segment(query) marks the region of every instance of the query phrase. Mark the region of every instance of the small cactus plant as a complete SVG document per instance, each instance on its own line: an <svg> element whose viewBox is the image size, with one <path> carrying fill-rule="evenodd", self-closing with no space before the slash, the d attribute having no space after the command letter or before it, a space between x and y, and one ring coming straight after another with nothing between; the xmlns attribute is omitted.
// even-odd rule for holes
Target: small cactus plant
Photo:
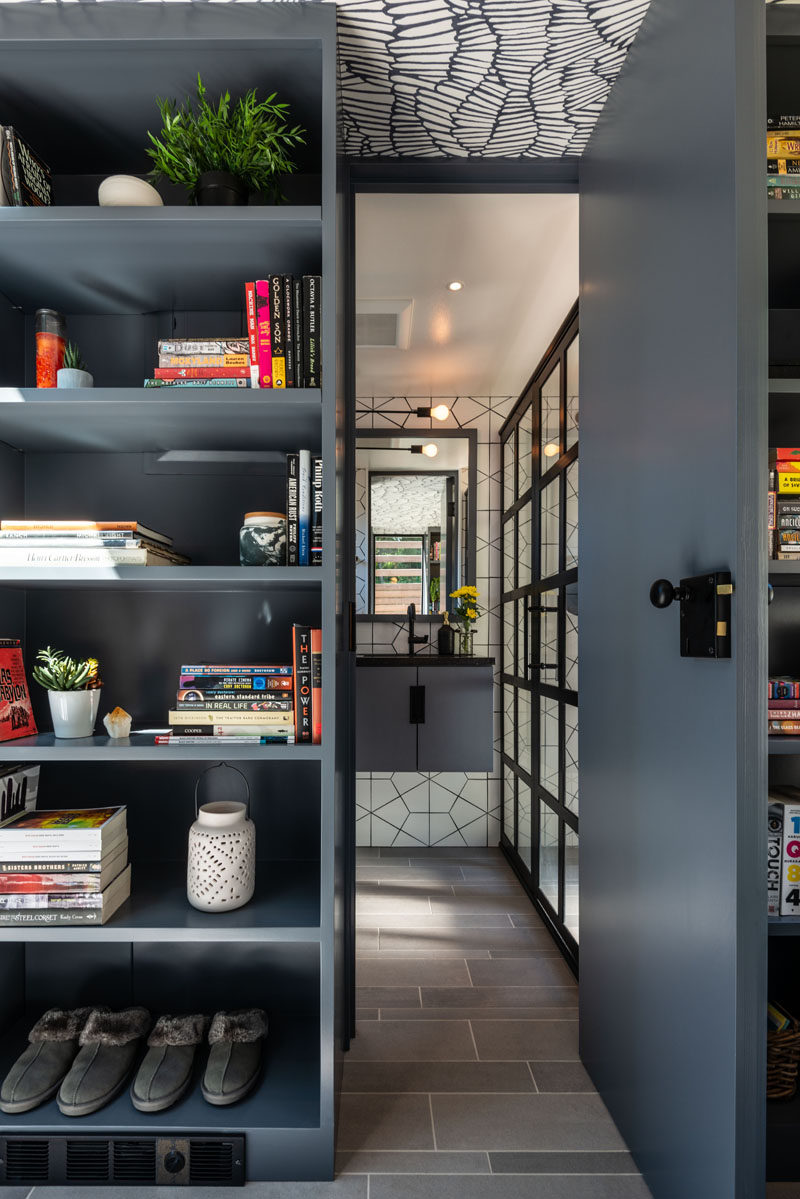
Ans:
<svg viewBox="0 0 800 1199"><path fill-rule="evenodd" d="M89 370L76 343L68 342L65 348L62 366L65 369L73 369L87 371Z"/></svg>

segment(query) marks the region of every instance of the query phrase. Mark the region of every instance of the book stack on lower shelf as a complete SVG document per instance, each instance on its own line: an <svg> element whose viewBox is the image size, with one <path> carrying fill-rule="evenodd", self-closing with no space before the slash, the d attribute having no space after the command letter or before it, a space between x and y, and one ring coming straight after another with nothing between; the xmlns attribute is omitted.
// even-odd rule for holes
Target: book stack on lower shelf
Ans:
<svg viewBox="0 0 800 1199"><path fill-rule="evenodd" d="M4 823L0 829L0 926L19 925L104 925L130 896L131 870L128 860L126 808L122 807L51 810L25 810Z"/></svg>
<svg viewBox="0 0 800 1199"><path fill-rule="evenodd" d="M0 521L0 567L40 566L47 567L161 566L188 565L190 560L172 549L172 538L137 521L109 521L30 519L5 519Z"/></svg>
<svg viewBox="0 0 800 1199"><path fill-rule="evenodd" d="M780 560L793 560L800 565L800 447L780 447L770 452L769 514L770 557Z"/></svg>
<svg viewBox="0 0 800 1199"><path fill-rule="evenodd" d="M767 140L767 177L768 199L793 200L800 199L800 117L787 114L778 114L768 117Z"/></svg>
<svg viewBox="0 0 800 1199"><path fill-rule="evenodd" d="M768 735L800 735L800 681L791 678L778 677L769 679L768 722Z"/></svg>

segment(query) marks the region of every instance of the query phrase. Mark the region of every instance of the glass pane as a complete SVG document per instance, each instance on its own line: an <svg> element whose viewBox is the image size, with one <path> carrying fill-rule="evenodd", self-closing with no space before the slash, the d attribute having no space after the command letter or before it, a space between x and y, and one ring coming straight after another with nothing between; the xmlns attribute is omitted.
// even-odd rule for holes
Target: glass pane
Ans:
<svg viewBox="0 0 800 1199"><path fill-rule="evenodd" d="M559 417L560 405L560 364L559 362L541 388L540 472L542 475L552 466L561 453Z"/></svg>
<svg viewBox="0 0 800 1199"><path fill-rule="evenodd" d="M578 565L578 511L579 463L576 459L566 470L566 501L565 524L566 543L565 570Z"/></svg>
<svg viewBox="0 0 800 1199"><path fill-rule="evenodd" d="M503 833L512 845L514 844L514 829L516 797L515 774L505 765L503 776Z"/></svg>
<svg viewBox="0 0 800 1199"><path fill-rule="evenodd" d="M541 514L541 577L546 578L557 573L559 569L559 528L560 514L559 491L560 484L558 479L554 479L540 494Z"/></svg>
<svg viewBox="0 0 800 1199"><path fill-rule="evenodd" d="M564 923L577 942L579 939L579 841L578 834L568 827L565 827L565 902Z"/></svg>
<svg viewBox="0 0 800 1199"><path fill-rule="evenodd" d="M558 761L558 701L545 697L540 697L540 746L539 779L541 786L547 789L554 798L560 800Z"/></svg>
<svg viewBox="0 0 800 1199"><path fill-rule="evenodd" d="M578 710L576 706L564 704L565 728L565 771L564 786L565 790L564 803L572 811L577 814L579 806L578 735Z"/></svg>
<svg viewBox="0 0 800 1199"><path fill-rule="evenodd" d="M512 517L503 525L503 549L504 591L507 592L516 589L516 555L515 534L516 518Z"/></svg>
<svg viewBox="0 0 800 1199"><path fill-rule="evenodd" d="M526 504L518 514L518 579L517 586L522 587L530 584L532 580L533 564L532 525L532 515L533 509L531 504Z"/></svg>
<svg viewBox="0 0 800 1199"><path fill-rule="evenodd" d="M570 448L578 439L579 405L579 340L577 336L567 350L566 361L566 449Z"/></svg>
<svg viewBox="0 0 800 1199"><path fill-rule="evenodd" d="M516 720L515 707L516 687L506 684L503 689L504 693L503 730L503 746L505 754L511 759L515 759L515 730Z"/></svg>
<svg viewBox="0 0 800 1199"><path fill-rule="evenodd" d="M517 754L518 765L529 774L531 773L531 740L532 736L531 717L531 694L520 687L517 697L517 729L518 733Z"/></svg>
<svg viewBox="0 0 800 1199"><path fill-rule="evenodd" d="M532 870L532 793L530 787L526 786L522 780L518 780L518 831L517 850L528 870Z"/></svg>
<svg viewBox="0 0 800 1199"><path fill-rule="evenodd" d="M542 592L539 629L539 646L540 682L558 685L558 589Z"/></svg>
<svg viewBox="0 0 800 1199"><path fill-rule="evenodd" d="M516 442L516 432L512 432L503 445L503 510L505 511L514 503L516 496L515 460Z"/></svg>
<svg viewBox="0 0 800 1199"><path fill-rule="evenodd" d="M517 498L521 497L530 487L532 483L532 431L530 411L526 411L520 421L518 428L518 469Z"/></svg>
<svg viewBox="0 0 800 1199"><path fill-rule="evenodd" d="M504 603L503 608L503 623L504 627L503 638L503 669L504 673L515 675L516 671L515 651L516 613L516 601L511 600Z"/></svg>
<svg viewBox="0 0 800 1199"><path fill-rule="evenodd" d="M565 687L571 690L578 691L578 583L572 583L566 589L566 626L565 649Z"/></svg>
<svg viewBox="0 0 800 1199"><path fill-rule="evenodd" d="M540 799L539 804L540 832L539 837L539 888L554 910L558 912L558 816Z"/></svg>

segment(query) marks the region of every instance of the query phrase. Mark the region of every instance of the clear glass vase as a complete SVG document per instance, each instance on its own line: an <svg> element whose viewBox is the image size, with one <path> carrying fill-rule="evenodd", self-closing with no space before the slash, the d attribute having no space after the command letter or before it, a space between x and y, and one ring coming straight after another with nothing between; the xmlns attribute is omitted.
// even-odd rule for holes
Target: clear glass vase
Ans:
<svg viewBox="0 0 800 1199"><path fill-rule="evenodd" d="M463 656L473 656L473 647L474 629L468 626L461 628L459 632L459 653Z"/></svg>

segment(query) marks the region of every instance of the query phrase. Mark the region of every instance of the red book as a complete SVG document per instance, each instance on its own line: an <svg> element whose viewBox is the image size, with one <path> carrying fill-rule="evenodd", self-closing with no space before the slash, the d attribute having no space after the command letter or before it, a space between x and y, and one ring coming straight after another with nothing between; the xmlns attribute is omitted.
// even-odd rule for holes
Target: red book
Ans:
<svg viewBox="0 0 800 1199"><path fill-rule="evenodd" d="M786 710L800 710L800 699L790 699L771 699L767 702L771 713L775 710L783 711ZM779 715L770 718L780 719ZM800 717L794 717L792 718L800 719Z"/></svg>
<svg viewBox="0 0 800 1199"><path fill-rule="evenodd" d="M259 386L263 388L272 388L273 384L272 375L272 361L270 307L270 288L268 279L256 281L255 286L258 351Z"/></svg>
<svg viewBox="0 0 800 1199"><path fill-rule="evenodd" d="M794 459L800 460L800 447L778 448L772 452L772 457L779 461L790 461Z"/></svg>
<svg viewBox="0 0 800 1199"><path fill-rule="evenodd" d="M295 737L297 743L312 743L312 680L311 657L311 630L308 626L293 625L293 655L295 688L294 692L295 704Z"/></svg>
<svg viewBox="0 0 800 1199"><path fill-rule="evenodd" d="M312 744L321 744L322 740L322 629L311 629L311 673L312 679L311 686Z"/></svg>
<svg viewBox="0 0 800 1199"><path fill-rule="evenodd" d="M254 282L247 282L245 286L246 296L246 315L250 362L250 373L252 388L260 387L258 347L258 329L256 305L256 291Z"/></svg>
<svg viewBox="0 0 800 1199"><path fill-rule="evenodd" d="M154 377L161 379L202 379L215 378L246 379L250 378L250 367L186 367L154 368Z"/></svg>
<svg viewBox="0 0 800 1199"><path fill-rule="evenodd" d="M13 639L0 639L0 741L5 741L35 735L37 730L33 715L19 640Z"/></svg>

